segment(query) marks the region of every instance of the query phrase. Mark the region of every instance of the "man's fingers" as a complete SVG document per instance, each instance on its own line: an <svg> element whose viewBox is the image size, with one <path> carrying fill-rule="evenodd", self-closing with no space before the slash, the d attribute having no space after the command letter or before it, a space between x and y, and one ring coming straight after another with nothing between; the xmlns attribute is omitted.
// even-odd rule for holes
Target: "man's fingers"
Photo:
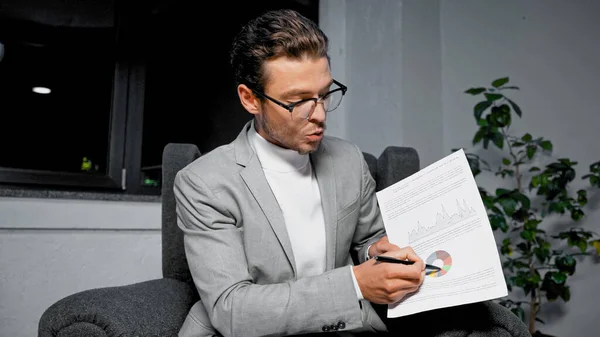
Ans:
<svg viewBox="0 0 600 337"><path fill-rule="evenodd" d="M383 254L391 251L400 250L400 246L399 248L398 246L388 242L382 242L377 246L377 250L378 250L380 254Z"/></svg>
<svg viewBox="0 0 600 337"><path fill-rule="evenodd" d="M390 278L402 280L417 280L417 281L421 279L421 275L423 271L419 265L412 265L396 264L386 263L388 269L387 277Z"/></svg>
<svg viewBox="0 0 600 337"><path fill-rule="evenodd" d="M407 247L397 250L390 251L390 256L394 257L398 259L413 261L421 261L421 260L411 247Z"/></svg>
<svg viewBox="0 0 600 337"><path fill-rule="evenodd" d="M418 290L420 286L420 284L416 282L411 282L401 281L399 282L394 284L394 285L393 289L389 289L390 293L390 297L394 298L399 299L410 293L414 292Z"/></svg>
<svg viewBox="0 0 600 337"><path fill-rule="evenodd" d="M425 264L422 259L419 259L419 260L415 262L415 266L416 264L420 269L421 271L425 271L426 267L425 269Z"/></svg>

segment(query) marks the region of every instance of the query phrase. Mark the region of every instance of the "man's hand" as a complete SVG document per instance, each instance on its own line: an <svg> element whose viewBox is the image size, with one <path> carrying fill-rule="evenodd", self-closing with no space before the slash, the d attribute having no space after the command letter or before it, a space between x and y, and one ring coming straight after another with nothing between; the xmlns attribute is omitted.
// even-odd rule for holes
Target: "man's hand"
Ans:
<svg viewBox="0 0 600 337"><path fill-rule="evenodd" d="M384 254L389 251L401 250L400 249L400 247L389 242L388 237L387 235L381 238L376 242L369 247L369 249L368 253L370 257L375 257L375 256Z"/></svg>
<svg viewBox="0 0 600 337"><path fill-rule="evenodd" d="M397 302L408 294L417 290L422 283L425 275L425 264L414 252L410 247L388 251L384 255L399 259L415 261L414 265L408 265L378 262L372 259L352 268L364 298L374 303L383 304L389 304Z"/></svg>

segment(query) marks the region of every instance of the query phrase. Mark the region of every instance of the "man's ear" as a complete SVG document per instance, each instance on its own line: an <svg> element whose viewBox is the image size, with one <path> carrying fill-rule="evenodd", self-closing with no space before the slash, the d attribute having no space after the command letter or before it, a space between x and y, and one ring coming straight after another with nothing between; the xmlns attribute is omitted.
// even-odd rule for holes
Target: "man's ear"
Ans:
<svg viewBox="0 0 600 337"><path fill-rule="evenodd" d="M241 103L246 110L250 113L254 115L258 114L260 111L260 102L258 98L254 94L251 89L244 84L240 84L237 88L238 95Z"/></svg>

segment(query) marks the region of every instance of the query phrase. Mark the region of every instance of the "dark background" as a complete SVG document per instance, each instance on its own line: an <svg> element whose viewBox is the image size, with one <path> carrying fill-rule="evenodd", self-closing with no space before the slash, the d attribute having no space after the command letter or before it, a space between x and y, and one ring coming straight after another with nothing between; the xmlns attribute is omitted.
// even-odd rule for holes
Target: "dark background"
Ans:
<svg viewBox="0 0 600 337"><path fill-rule="evenodd" d="M45 185L44 172L97 175L102 176L117 172L120 166L143 171L133 176L138 184L157 187L163 148L168 142L194 143L204 153L235 139L242 125L252 117L240 106L229 62L229 50L233 37L244 23L268 9L293 8L314 20L318 21L318 1L283 0L231 2L167 1L65 0L52 2L40 0L0 0L0 40L5 46L5 57L0 63L0 169L0 182L11 183L12 172L37 171L16 182L30 186ZM36 94L30 89L35 86L45 86L53 91L47 95ZM88 186L84 180L80 183L67 183L73 188ZM84 158L91 161L91 168L81 169ZM72 179L65 175L65 179L53 179L54 187L60 187L60 181ZM119 109L115 104L117 97L124 97Z"/></svg>

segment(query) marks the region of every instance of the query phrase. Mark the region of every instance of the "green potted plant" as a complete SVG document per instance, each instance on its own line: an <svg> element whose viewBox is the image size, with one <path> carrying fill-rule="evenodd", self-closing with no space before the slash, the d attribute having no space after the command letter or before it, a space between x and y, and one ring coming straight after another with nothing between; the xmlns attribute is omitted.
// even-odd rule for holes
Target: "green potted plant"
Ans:
<svg viewBox="0 0 600 337"><path fill-rule="evenodd" d="M513 90L519 90L517 86L508 85L509 77L493 80L490 87L472 87L465 91L468 96L481 97L472 108L477 129L471 142L477 151L465 151L472 171L476 177L484 172L501 179L503 186L490 193L480 185L479 189L492 227L500 243L499 249L509 291L524 300L516 300L509 297L501 299L499 303L505 306L527 323L533 336L545 336L536 327L537 322L545 323L538 315L543 304L548 301L569 301L571 292L567 280L576 272L577 258L581 255L600 255L600 241L597 234L581 227L580 222L585 215L584 209L588 201L588 191L600 187L600 161L593 163L581 178L589 182L590 187L572 191L571 184L576 178L577 163L567 158L552 158L553 143L549 140L527 133L520 135L511 135L511 126L516 117L522 117L522 109L506 94ZM568 229L549 230L550 217L568 217L571 224ZM489 155L501 155L499 167L492 168L480 155L482 151L488 151L493 147L498 148ZM541 165L542 159L547 159L548 163ZM514 292L522 289L522 293Z"/></svg>

